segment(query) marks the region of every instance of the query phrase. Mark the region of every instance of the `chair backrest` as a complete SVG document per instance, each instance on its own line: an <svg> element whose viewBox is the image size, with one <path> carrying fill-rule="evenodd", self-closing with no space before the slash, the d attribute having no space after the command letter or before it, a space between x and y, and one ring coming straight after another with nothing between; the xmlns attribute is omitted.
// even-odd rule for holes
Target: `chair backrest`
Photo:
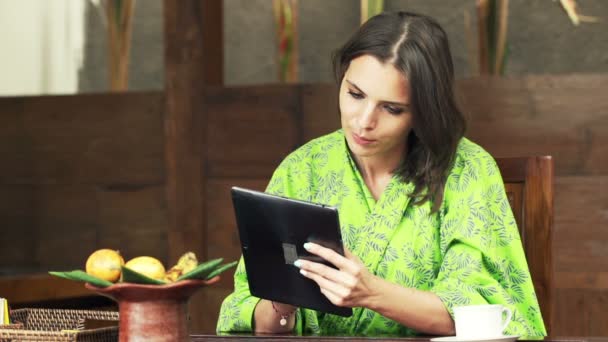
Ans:
<svg viewBox="0 0 608 342"><path fill-rule="evenodd" d="M552 242L554 169L552 157L548 156L532 157L495 158L504 181L506 190L520 233L531 275L547 331L550 334L553 317L553 285Z"/></svg>

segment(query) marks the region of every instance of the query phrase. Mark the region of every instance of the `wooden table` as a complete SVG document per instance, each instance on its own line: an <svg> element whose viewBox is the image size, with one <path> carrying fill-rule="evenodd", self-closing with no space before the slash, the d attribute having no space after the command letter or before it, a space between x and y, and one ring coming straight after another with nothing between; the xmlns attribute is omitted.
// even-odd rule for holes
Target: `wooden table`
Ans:
<svg viewBox="0 0 608 342"><path fill-rule="evenodd" d="M220 336L214 335L192 335L191 340L196 342L201 341L224 342L251 341L266 342L266 341L273 342L291 340L301 342L314 342L337 341L370 342L429 342L432 337L386 338L388 337L341 337L319 336L301 336L279 335L269 335L257 336L244 334L242 335L224 335ZM608 337L548 337L543 340L545 342L608 342ZM517 341L524 341L537 342L540 340L526 340L525 338Z"/></svg>

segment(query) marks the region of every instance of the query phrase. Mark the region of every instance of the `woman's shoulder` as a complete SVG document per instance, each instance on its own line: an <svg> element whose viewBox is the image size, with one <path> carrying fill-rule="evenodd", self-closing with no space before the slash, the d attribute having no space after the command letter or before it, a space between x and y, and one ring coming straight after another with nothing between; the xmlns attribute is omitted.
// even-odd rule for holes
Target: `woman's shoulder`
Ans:
<svg viewBox="0 0 608 342"><path fill-rule="evenodd" d="M312 140L290 153L281 163L275 171L271 180L267 188L268 192L290 197L306 200L312 200L312 186L316 178L322 177L332 171L341 168L344 164L341 157L344 153L345 146L344 137L342 131L337 131Z"/></svg>
<svg viewBox="0 0 608 342"><path fill-rule="evenodd" d="M460 201L471 196L473 192L483 189L492 189L492 194L494 190L504 189L503 184L498 167L493 157L482 147L466 138L462 138L458 146L454 162L447 179L444 191L444 202Z"/></svg>
<svg viewBox="0 0 608 342"><path fill-rule="evenodd" d="M311 140L290 153L282 162L282 166L298 165L298 164L314 162L318 160L330 158L334 154L342 152L344 148L344 136L342 130L338 130Z"/></svg>
<svg viewBox="0 0 608 342"><path fill-rule="evenodd" d="M296 152L300 151L308 153L312 153L320 151L329 151L341 148L344 146L344 135L342 129L340 129L325 135L316 138L311 140L296 150Z"/></svg>
<svg viewBox="0 0 608 342"><path fill-rule="evenodd" d="M456 152L453 169L451 173L460 173L464 172L480 174L494 174L497 168L494 158L484 148L467 138L463 137L459 143Z"/></svg>

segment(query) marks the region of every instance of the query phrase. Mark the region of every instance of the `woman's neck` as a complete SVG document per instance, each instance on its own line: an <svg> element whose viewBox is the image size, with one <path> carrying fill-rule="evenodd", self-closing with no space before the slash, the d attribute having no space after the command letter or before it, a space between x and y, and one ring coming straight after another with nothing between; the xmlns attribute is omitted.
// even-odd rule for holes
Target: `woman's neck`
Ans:
<svg viewBox="0 0 608 342"><path fill-rule="evenodd" d="M355 162L367 187L375 199L378 200L391 179L395 170L399 164L399 160L393 161L380 157L372 158L363 158L354 156Z"/></svg>
<svg viewBox="0 0 608 342"><path fill-rule="evenodd" d="M354 159L357 166L360 172L364 179L370 179L383 178L388 175L392 175L398 164L393 162L389 163L388 161L381 158L371 158L359 157L355 156Z"/></svg>

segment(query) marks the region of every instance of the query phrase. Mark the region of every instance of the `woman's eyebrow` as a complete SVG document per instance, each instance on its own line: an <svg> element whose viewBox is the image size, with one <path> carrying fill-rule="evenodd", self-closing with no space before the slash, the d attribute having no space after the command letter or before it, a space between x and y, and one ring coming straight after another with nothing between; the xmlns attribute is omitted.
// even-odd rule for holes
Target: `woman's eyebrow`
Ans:
<svg viewBox="0 0 608 342"><path fill-rule="evenodd" d="M388 101L385 100L381 102L387 104L391 105L400 106L404 107L409 108L409 104L400 102ZM365 92L360 89L357 85L350 81L351 80L346 79L346 81L349 85L353 87L359 92L363 94L365 94Z"/></svg>
<svg viewBox="0 0 608 342"><path fill-rule="evenodd" d="M409 104L400 102L386 101L382 101L383 103L391 105L400 106L404 107L409 108Z"/></svg>
<svg viewBox="0 0 608 342"><path fill-rule="evenodd" d="M353 87L357 89L356 90L364 94L366 93L364 92L355 84L349 80L348 79L345 81Z"/></svg>

